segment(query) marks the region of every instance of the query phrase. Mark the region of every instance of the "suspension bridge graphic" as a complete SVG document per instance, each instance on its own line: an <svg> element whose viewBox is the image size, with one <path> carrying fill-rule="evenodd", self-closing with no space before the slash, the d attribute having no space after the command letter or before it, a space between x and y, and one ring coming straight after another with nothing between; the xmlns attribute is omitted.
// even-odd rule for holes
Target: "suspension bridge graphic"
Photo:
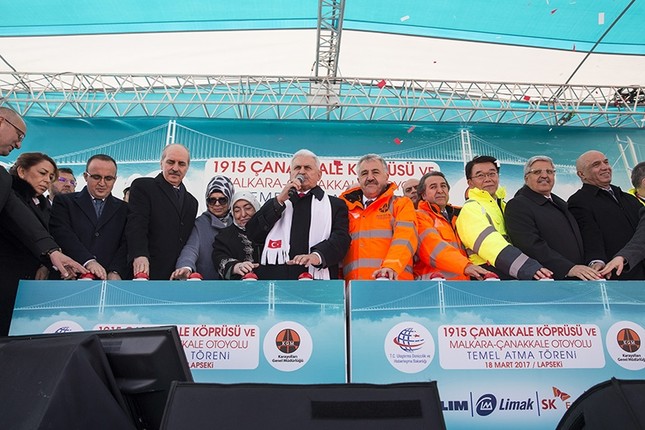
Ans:
<svg viewBox="0 0 645 430"><path fill-rule="evenodd" d="M209 295L218 297L211 299L204 299L205 293L196 294L187 294L185 289L177 289L177 299L169 299L168 289L159 293L163 298L153 295L154 288L140 289L125 285L121 282L101 281L86 281L85 287L72 293L49 300L42 300L32 303L24 303L14 309L18 311L51 310L67 310L95 308L102 314L105 309L113 308L151 307L168 306L224 306L237 305L243 306L258 305L266 306L270 312L275 311L276 306L285 305L295 305L309 307L318 307L323 314L327 309L343 307L344 303L337 301L330 301L325 295L316 299L305 298L297 293L293 287L281 286L274 282L269 282L266 288L241 289L239 294L231 294L231 289L222 294L221 288ZM147 286L154 287L154 280Z"/></svg>
<svg viewBox="0 0 645 430"><path fill-rule="evenodd" d="M171 119L166 123L146 131L124 138L82 150L54 156L54 160L60 165L84 165L89 157L101 153L109 154L119 163L147 163L158 162L162 151L166 145L178 142L189 148L192 161L204 161L214 157L249 158L291 158L291 153L269 149L260 148L212 136L184 126ZM472 159L474 155L488 154L493 156L504 164L523 165L527 159L490 143L464 129L454 135L437 141L411 148L380 154L387 160L428 160L440 162L459 162L464 163ZM574 167L565 165L559 167Z"/></svg>
<svg viewBox="0 0 645 430"><path fill-rule="evenodd" d="M400 311L426 309L437 309L441 314L445 314L446 309L506 307L528 306L591 305L597 305L602 307L606 313L610 313L610 305L641 305L645 303L636 301L628 294L622 294L618 291L612 291L611 297L608 293L604 282L598 282L598 289L581 289L579 293L558 298L551 297L550 301L519 300L524 296L520 295L517 299L508 299L494 298L478 293L471 289L463 288L458 284L439 280L434 283L429 283L414 293L399 297L393 300L370 304L366 303L352 308L352 312L361 313L388 311Z"/></svg>

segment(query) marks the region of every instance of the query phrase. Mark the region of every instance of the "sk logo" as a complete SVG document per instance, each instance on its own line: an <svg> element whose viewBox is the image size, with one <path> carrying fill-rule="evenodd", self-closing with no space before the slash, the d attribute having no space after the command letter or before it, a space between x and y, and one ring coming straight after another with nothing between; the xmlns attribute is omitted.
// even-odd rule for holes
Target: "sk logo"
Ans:
<svg viewBox="0 0 645 430"><path fill-rule="evenodd" d="M563 401L565 401L571 397L571 396L566 393L562 392L562 391L555 387L552 387L554 397L559 398Z"/></svg>

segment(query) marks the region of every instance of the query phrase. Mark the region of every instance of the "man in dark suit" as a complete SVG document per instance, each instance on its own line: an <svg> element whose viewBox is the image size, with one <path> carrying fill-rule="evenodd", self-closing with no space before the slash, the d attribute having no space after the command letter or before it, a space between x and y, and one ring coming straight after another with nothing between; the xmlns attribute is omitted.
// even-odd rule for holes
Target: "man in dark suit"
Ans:
<svg viewBox="0 0 645 430"><path fill-rule="evenodd" d="M128 260L132 262L133 275L143 273L156 280L168 280L175 269L175 263L192 230L198 207L198 202L187 190L182 182L189 168L190 158L188 149L180 144L167 145L162 154L161 163L162 172L154 178L138 178L132 183L130 191L128 220L126 226L126 235L128 251Z"/></svg>
<svg viewBox="0 0 645 430"><path fill-rule="evenodd" d="M350 244L348 210L343 201L327 194L317 185L322 175L319 158L311 151L303 149L295 153L291 161L290 179L279 194L265 203L248 222L246 226L247 235L254 243L263 243L260 265L255 271L260 279L297 279L306 271L315 279L338 279L338 265L345 255Z"/></svg>
<svg viewBox="0 0 645 430"><path fill-rule="evenodd" d="M612 168L606 156L598 151L592 150L586 152L579 157L576 163L577 173L583 183L582 188L572 195L568 200L569 208L577 221L582 235L585 253L585 261L596 270L602 270L607 262L630 240L636 230L639 218L638 213L642 206L635 197L624 192L617 186L611 185L612 175ZM618 279L625 280L636 280L645 279L645 268L644 264L639 264L626 273L622 273Z"/></svg>
<svg viewBox="0 0 645 430"><path fill-rule="evenodd" d="M86 268L98 278L116 280L125 279L128 272L126 257L127 253L124 233L127 216L127 204L111 195L117 176L117 166L115 160L107 155L99 154L91 157L86 164L86 170L83 175L87 184L80 192L57 195L53 202L50 220L50 232L64 252L83 263Z"/></svg>
<svg viewBox="0 0 645 430"><path fill-rule="evenodd" d="M577 222L568 209L566 202L552 192L555 182L556 171L552 159L546 156L534 156L529 159L524 167L524 176L525 184L506 205L505 216L506 227L513 245L530 257L538 261L553 272L553 279L577 278L584 280L592 280L601 279L598 271L585 265L582 239Z"/></svg>
<svg viewBox="0 0 645 430"><path fill-rule="evenodd" d="M62 277L67 277L75 273L83 273L88 272L80 264L61 252L60 248L40 222L37 217L13 192L11 175L6 171L4 167L0 166L0 229L10 230L17 233L24 243L35 256L44 260L48 258L53 266L59 271ZM0 156L7 156L13 149L20 149L22 141L26 134L26 125L21 117L14 110L4 107L0 107ZM13 305L13 296L4 291L8 288L2 288L0 292L0 336L6 336L8 333ZM5 260L0 262L0 281L3 281L1 274L6 272ZM11 244L0 242L0 247L11 246ZM3 287L8 286L1 283Z"/></svg>
<svg viewBox="0 0 645 430"><path fill-rule="evenodd" d="M615 269L615 276L620 276L623 271L629 271L633 267L638 267L641 262L645 259L645 207L639 211L640 219L635 233L631 240L623 247L611 261L607 263L600 273L609 279Z"/></svg>

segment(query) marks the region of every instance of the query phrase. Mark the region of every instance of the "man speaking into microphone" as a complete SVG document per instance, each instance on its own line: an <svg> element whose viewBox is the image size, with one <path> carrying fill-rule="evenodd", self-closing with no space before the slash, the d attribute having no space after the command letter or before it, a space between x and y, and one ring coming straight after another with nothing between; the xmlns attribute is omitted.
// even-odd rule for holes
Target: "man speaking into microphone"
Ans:
<svg viewBox="0 0 645 430"><path fill-rule="evenodd" d="M345 255L350 244L348 212L345 203L336 197L327 195L318 185L322 175L319 158L312 152L304 148L295 153L291 160L290 178L277 196L267 201L246 224L247 237L256 243L263 244L261 253L260 266L253 270L259 279L290 280L310 275L314 279L337 279L339 274L338 265Z"/></svg>

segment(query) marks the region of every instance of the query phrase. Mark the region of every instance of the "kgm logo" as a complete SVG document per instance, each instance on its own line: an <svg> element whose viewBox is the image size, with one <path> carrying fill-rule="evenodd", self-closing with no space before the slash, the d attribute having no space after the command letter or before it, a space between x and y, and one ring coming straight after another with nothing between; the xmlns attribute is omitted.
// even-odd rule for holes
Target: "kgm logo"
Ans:
<svg viewBox="0 0 645 430"><path fill-rule="evenodd" d="M478 415L483 416L487 416L491 414L495 410L497 406L497 401L496 397L492 394L483 394L477 401L475 406L475 410Z"/></svg>

